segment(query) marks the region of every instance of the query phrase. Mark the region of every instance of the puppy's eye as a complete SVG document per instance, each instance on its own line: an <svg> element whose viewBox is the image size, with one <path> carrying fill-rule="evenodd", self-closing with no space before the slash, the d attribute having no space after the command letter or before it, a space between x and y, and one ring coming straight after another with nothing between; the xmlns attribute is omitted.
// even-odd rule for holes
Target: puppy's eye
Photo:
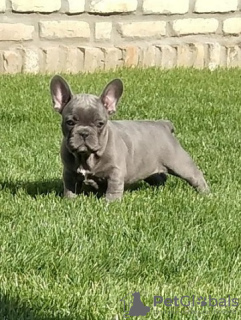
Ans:
<svg viewBox="0 0 241 320"><path fill-rule="evenodd" d="M97 127L100 128L104 126L104 122L102 121L98 121L97 123Z"/></svg>
<svg viewBox="0 0 241 320"><path fill-rule="evenodd" d="M67 120L66 123L66 124L70 126L74 126L75 123L71 120Z"/></svg>

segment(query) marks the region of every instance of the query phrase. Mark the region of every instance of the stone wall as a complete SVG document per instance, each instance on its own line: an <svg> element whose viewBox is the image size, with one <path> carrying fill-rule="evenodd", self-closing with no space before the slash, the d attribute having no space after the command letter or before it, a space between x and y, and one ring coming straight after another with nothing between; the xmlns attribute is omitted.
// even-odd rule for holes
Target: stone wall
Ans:
<svg viewBox="0 0 241 320"><path fill-rule="evenodd" d="M0 0L0 73L36 72L66 72L93 71L97 69L110 69L122 66L159 66L165 68L171 68L177 66L192 66L198 68L208 67L213 69L219 66L230 67L241 66L241 0Z"/></svg>

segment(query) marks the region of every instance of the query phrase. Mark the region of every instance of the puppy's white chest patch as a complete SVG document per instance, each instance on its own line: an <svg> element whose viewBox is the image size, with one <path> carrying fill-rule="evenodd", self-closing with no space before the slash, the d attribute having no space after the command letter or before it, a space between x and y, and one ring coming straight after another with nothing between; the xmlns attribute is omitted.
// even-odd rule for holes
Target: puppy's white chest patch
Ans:
<svg viewBox="0 0 241 320"><path fill-rule="evenodd" d="M77 173L82 174L86 179L87 177L87 176L89 172L89 171L86 170L82 168L78 168L77 171Z"/></svg>

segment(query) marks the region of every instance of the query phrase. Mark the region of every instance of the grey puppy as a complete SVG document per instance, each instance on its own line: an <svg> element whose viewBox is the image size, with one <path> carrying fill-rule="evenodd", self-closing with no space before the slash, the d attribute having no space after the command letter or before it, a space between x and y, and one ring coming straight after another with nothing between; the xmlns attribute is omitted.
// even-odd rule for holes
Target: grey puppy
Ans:
<svg viewBox="0 0 241 320"><path fill-rule="evenodd" d="M51 79L50 87L54 109L62 115L62 126L63 138L61 150L61 155L63 167L64 196L73 197L80 193L83 182L95 188L103 181L107 182L106 199L110 201L122 198L124 186L143 179L152 184L160 184L164 182L166 174L172 174L185 180L198 191L203 192L209 191L207 184L202 174L186 151L182 147L173 134L174 129L171 121L130 121L126 120L120 121L108 121L109 116L116 111L117 104L123 92L123 85L121 79L115 79L106 86L100 96L89 94L73 94L67 82L57 74Z"/></svg>

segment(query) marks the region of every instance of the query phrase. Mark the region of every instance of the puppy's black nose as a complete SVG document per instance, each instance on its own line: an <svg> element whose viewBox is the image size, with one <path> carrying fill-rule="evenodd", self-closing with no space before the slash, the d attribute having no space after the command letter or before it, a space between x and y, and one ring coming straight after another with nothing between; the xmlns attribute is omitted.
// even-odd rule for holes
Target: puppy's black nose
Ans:
<svg viewBox="0 0 241 320"><path fill-rule="evenodd" d="M82 131L84 132L80 132L80 136L84 139L86 139L89 135L90 134L86 131Z"/></svg>

